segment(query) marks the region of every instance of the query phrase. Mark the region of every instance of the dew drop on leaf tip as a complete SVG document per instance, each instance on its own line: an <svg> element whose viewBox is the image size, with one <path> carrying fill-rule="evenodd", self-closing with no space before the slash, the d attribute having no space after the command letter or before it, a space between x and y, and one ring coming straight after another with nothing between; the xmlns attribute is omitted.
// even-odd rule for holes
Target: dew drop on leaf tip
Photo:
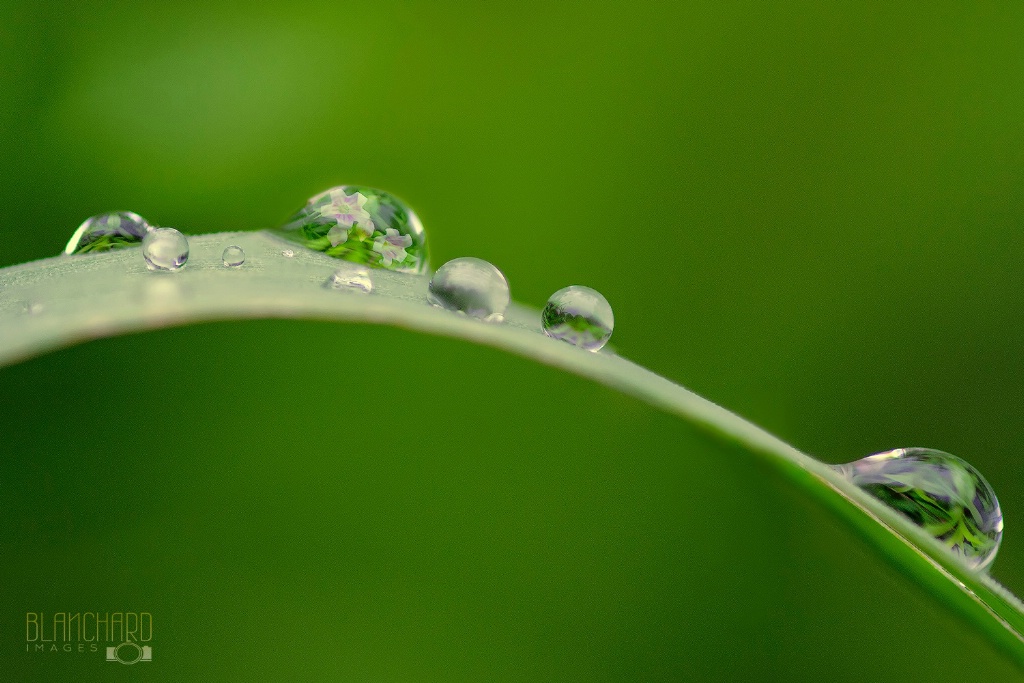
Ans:
<svg viewBox="0 0 1024 683"><path fill-rule="evenodd" d="M832 467L854 484L912 521L975 569L983 569L992 564L1001 542L1003 523L1000 507L993 489L977 469L965 461L951 454L927 448L901 448Z"/></svg>
<svg viewBox="0 0 1024 683"><path fill-rule="evenodd" d="M503 273L488 261L472 257L460 257L447 262L433 275L428 286L429 293L428 300L432 305L489 322L499 322L504 319L504 314L510 302L510 292L508 283Z"/></svg>

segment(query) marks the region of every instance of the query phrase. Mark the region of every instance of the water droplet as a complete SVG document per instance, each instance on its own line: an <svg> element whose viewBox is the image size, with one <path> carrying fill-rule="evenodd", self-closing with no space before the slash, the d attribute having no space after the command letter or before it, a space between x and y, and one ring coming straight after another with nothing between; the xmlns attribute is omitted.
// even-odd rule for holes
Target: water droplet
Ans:
<svg viewBox="0 0 1024 683"><path fill-rule="evenodd" d="M574 285L559 290L551 296L542 312L542 329L548 336L565 341L583 349L596 352L605 346L613 331L614 319L612 309L605 297L595 290L584 286Z"/></svg>
<svg viewBox="0 0 1024 683"><path fill-rule="evenodd" d="M245 258L245 254L243 249L236 245L230 245L223 250L222 257L222 261L225 267L237 267L243 265Z"/></svg>
<svg viewBox="0 0 1024 683"><path fill-rule="evenodd" d="M419 220L409 207L391 193L367 187L347 185L335 187L315 196L284 225L275 232L306 247L340 259L401 272L424 273L428 266L424 232Z"/></svg>
<svg viewBox="0 0 1024 683"><path fill-rule="evenodd" d="M64 250L64 254L77 254L99 252L141 244L144 238L151 228L146 220L133 212L120 211L96 215L85 220L73 234Z"/></svg>
<svg viewBox="0 0 1024 683"><path fill-rule="evenodd" d="M993 561L1000 544L1003 527L1001 511L994 491L981 474L966 461L945 452L923 448L905 448L869 456L851 463L832 467L860 488L907 517L976 569L982 569Z"/></svg>
<svg viewBox="0 0 1024 683"><path fill-rule="evenodd" d="M501 321L510 300L509 286L502 272L486 260L470 257L461 257L447 262L434 274L429 283L429 295L428 299L431 304L491 322Z"/></svg>
<svg viewBox="0 0 1024 683"><path fill-rule="evenodd" d="M143 256L149 269L155 271L176 271L185 266L189 256L189 245L185 236L177 230L172 228L154 228L146 236L143 241Z"/></svg>
<svg viewBox="0 0 1024 683"><path fill-rule="evenodd" d="M368 267L357 264L345 264L333 273L324 284L324 288L348 292L368 294L372 292L373 286Z"/></svg>
<svg viewBox="0 0 1024 683"><path fill-rule="evenodd" d="M295 254L295 252L291 249L284 249L286 250L282 250L281 255L287 258L293 258Z"/></svg>

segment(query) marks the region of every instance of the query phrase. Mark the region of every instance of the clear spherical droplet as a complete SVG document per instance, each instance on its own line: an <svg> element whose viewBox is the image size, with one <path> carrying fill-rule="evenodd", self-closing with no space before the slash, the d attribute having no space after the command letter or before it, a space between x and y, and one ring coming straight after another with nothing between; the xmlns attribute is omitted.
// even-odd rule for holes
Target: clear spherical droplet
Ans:
<svg viewBox="0 0 1024 683"><path fill-rule="evenodd" d="M429 283L429 300L432 304L454 311L461 312L473 317L494 322L502 320L510 299L509 286L503 274L489 262L474 257L464 257L454 259L446 263L434 274Z"/></svg>
<svg viewBox="0 0 1024 683"><path fill-rule="evenodd" d="M291 249L284 249L286 250L282 250L281 255L287 258L293 258L295 254L295 252Z"/></svg>
<svg viewBox="0 0 1024 683"><path fill-rule="evenodd" d="M372 292L373 286L368 266L351 263L346 264L334 271L324 284L325 288L346 292L368 294Z"/></svg>
<svg viewBox="0 0 1024 683"><path fill-rule="evenodd" d="M86 219L73 234L64 250L64 254L78 254L99 252L139 245L151 228L147 221L133 212L119 211L96 215Z"/></svg>
<svg viewBox="0 0 1024 683"><path fill-rule="evenodd" d="M392 194L369 187L346 185L332 188L311 198L277 233L306 247L340 259L400 272L421 273L428 269L427 252L424 232L420 221L410 208Z"/></svg>
<svg viewBox="0 0 1024 683"><path fill-rule="evenodd" d="M236 245L230 245L223 250L222 257L222 261L225 267L237 267L242 265L245 261L245 254L243 249Z"/></svg>
<svg viewBox="0 0 1024 683"><path fill-rule="evenodd" d="M924 448L905 448L869 456L854 462L832 467L860 488L911 520L976 569L982 569L993 561L1001 541L1003 522L1000 507L993 489L980 473L966 461L945 452Z"/></svg>
<svg viewBox="0 0 1024 683"><path fill-rule="evenodd" d="M612 309L605 297L595 290L585 286L573 285L557 291L551 296L542 312L542 329L548 336L565 341L581 348L595 352L604 347L612 334L614 321Z"/></svg>
<svg viewBox="0 0 1024 683"><path fill-rule="evenodd" d="M187 262L189 255L189 245L185 236L177 230L172 228L153 228L145 237L142 244L143 256L148 268L155 271L176 271L181 269Z"/></svg>

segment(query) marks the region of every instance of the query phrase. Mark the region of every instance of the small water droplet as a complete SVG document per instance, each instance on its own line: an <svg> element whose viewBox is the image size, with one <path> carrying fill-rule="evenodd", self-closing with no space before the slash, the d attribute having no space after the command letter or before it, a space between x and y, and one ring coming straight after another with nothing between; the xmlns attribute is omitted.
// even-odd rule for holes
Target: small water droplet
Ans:
<svg viewBox="0 0 1024 683"><path fill-rule="evenodd" d="M143 241L143 256L149 269L155 271L176 271L185 266L189 256L189 245L186 237L176 229L170 228L153 228L145 237Z"/></svg>
<svg viewBox="0 0 1024 683"><path fill-rule="evenodd" d="M945 452L924 448L905 448L869 456L853 462L832 467L854 484L911 520L976 569L981 569L992 563L1000 544L1003 527L1001 510L993 489L980 473L966 461Z"/></svg>
<svg viewBox="0 0 1024 683"><path fill-rule="evenodd" d="M277 233L306 247L340 259L400 272L421 273L428 269L426 242L423 228L415 213L402 201L388 192L363 186L346 185L332 188L311 198Z"/></svg>
<svg viewBox="0 0 1024 683"><path fill-rule="evenodd" d="M604 347L612 334L614 321L612 309L605 297L592 288L578 285L574 285L559 290L551 296L542 312L542 329L548 336L565 341L578 347L595 352Z"/></svg>
<svg viewBox="0 0 1024 683"><path fill-rule="evenodd" d="M334 271L324 284L324 288L348 292L371 294L373 287L369 268L358 264L346 264Z"/></svg>
<svg viewBox="0 0 1024 683"><path fill-rule="evenodd" d="M38 302L27 301L22 303L22 313L28 315L37 315L44 311L44 305Z"/></svg>
<svg viewBox="0 0 1024 683"><path fill-rule="evenodd" d="M243 249L236 245L230 245L223 250L222 257L223 266L235 268L243 265L245 258L245 254Z"/></svg>
<svg viewBox="0 0 1024 683"><path fill-rule="evenodd" d="M282 250L281 255L287 258L293 258L295 254L295 252L291 249L284 249L286 250Z"/></svg>
<svg viewBox="0 0 1024 683"><path fill-rule="evenodd" d="M107 251L141 244L144 238L151 228L147 221L137 214L125 211L118 211L96 215L85 220L75 231L64 249L64 254L77 254Z"/></svg>
<svg viewBox="0 0 1024 683"><path fill-rule="evenodd" d="M509 286L503 274L492 264L484 260L471 257L461 257L447 262L434 274L429 283L429 302L433 305L491 322L500 322L510 301Z"/></svg>

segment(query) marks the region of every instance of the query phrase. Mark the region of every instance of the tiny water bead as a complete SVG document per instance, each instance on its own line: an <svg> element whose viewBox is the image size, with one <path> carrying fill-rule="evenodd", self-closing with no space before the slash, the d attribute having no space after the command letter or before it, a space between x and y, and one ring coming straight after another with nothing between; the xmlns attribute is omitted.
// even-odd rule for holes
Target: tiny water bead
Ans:
<svg viewBox="0 0 1024 683"><path fill-rule="evenodd" d="M614 320L612 309L605 297L595 290L585 286L573 285L557 291L551 296L542 312L542 329L550 337L562 340L581 348L595 352L603 348L612 335Z"/></svg>
<svg viewBox="0 0 1024 683"><path fill-rule="evenodd" d="M185 236L177 230L172 228L154 228L145 237L142 244L143 256L148 268L153 271L176 271L185 266L189 256L189 245Z"/></svg>
<svg viewBox="0 0 1024 683"><path fill-rule="evenodd" d="M243 249L236 245L230 245L223 250L222 257L222 261L224 266L233 268L241 266L245 261L245 254Z"/></svg>
<svg viewBox="0 0 1024 683"><path fill-rule="evenodd" d="M854 462L832 467L855 485L907 517L976 569L983 569L992 562L1000 545L1003 523L1000 507L993 489L980 473L966 461L945 452L924 448L904 448L869 456Z"/></svg>
<svg viewBox="0 0 1024 683"><path fill-rule="evenodd" d="M429 283L429 295L428 299L431 304L487 321L496 322L502 320L510 301L509 287L506 278L495 266L484 260L471 257L464 257L454 259L446 263L434 274Z"/></svg>
<svg viewBox="0 0 1024 683"><path fill-rule="evenodd" d="M424 232L419 220L409 207L396 197L384 191L361 186L347 185L332 188L315 196L284 225L275 231L283 237L333 257L366 265L370 267L413 273L424 273L428 266Z"/></svg>
<svg viewBox="0 0 1024 683"><path fill-rule="evenodd" d="M324 284L324 288L347 292L365 294L372 293L373 286L368 266L351 263L346 264L334 271Z"/></svg>
<svg viewBox="0 0 1024 683"><path fill-rule="evenodd" d="M118 211L96 215L86 219L73 234L64 250L65 254L79 254L99 252L139 245L151 228L147 221L133 212Z"/></svg>
<svg viewBox="0 0 1024 683"><path fill-rule="evenodd" d="M295 254L295 252L291 249L284 249L286 250L282 250L281 255L285 257L286 258L293 258Z"/></svg>

